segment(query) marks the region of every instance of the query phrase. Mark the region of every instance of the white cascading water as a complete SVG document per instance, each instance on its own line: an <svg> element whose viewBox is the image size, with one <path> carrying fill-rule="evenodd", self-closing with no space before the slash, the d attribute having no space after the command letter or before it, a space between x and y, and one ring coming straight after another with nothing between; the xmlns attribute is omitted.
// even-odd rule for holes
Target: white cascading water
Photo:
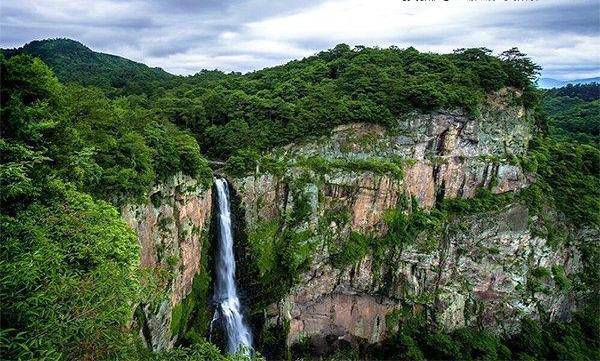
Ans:
<svg viewBox="0 0 600 361"><path fill-rule="evenodd" d="M243 318L240 308L240 303L235 282L235 262L233 250L233 241L231 223L228 185L225 179L216 178L215 181L217 192L219 231L216 277L214 300L217 305L213 321L218 319L220 314L227 339L227 346L228 352L232 354L239 351L248 352L252 349L252 336L250 331Z"/></svg>

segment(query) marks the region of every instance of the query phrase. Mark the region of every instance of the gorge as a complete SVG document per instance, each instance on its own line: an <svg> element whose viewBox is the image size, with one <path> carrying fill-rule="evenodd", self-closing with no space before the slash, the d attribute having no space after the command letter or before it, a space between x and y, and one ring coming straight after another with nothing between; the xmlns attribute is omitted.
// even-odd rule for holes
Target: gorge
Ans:
<svg viewBox="0 0 600 361"><path fill-rule="evenodd" d="M225 315L230 352L240 344L251 345L252 340L241 317L233 279L235 269L231 245L236 242L238 268L236 275L248 293L249 319L257 331L257 349L271 359L286 357L282 347L325 357L341 347L360 349L384 343L407 322L420 317L438 331L451 332L469 325L511 334L518 331L521 320L528 318L567 319L576 305L574 290L559 281L560 275L569 278L581 271L581 256L574 244L554 244L540 232L547 226L545 216L529 204L529 186L535 179L514 157L525 157L531 134L531 114L506 100L520 95L510 88L489 97L479 117L473 119L460 112L413 113L401 120L393 133L377 125L358 123L334 128L332 135L275 150L258 159L246 175L226 174L232 185L235 238L230 237L229 190L226 179L215 179L216 208L210 211L216 218L218 241L215 264L215 314ZM573 242L599 237L594 231L577 235ZM211 190L187 188L206 198ZM161 330L170 338L168 324Z"/></svg>
<svg viewBox="0 0 600 361"><path fill-rule="evenodd" d="M0 179L0 272L1 320L0 351L5 359L100 360L266 360L582 359L599 359L598 314L600 243L600 152L597 147L598 84L543 92L535 87L536 64L514 48L495 56L488 49L461 49L449 54L425 53L412 49L337 46L301 60L246 74L205 71L183 78L121 58L97 53L72 40L56 39L36 42L0 55L2 75L2 125ZM60 70L58 79L45 62Z"/></svg>

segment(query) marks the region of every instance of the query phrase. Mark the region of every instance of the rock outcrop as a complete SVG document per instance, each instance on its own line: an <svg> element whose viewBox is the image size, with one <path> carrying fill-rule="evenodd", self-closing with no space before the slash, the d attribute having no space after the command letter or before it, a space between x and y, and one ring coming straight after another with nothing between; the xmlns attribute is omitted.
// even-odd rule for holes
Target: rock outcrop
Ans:
<svg viewBox="0 0 600 361"><path fill-rule="evenodd" d="M391 333L406 314L425 314L431 324L440 329L452 330L465 325L480 325L499 330L513 331L523 316L538 317L538 310L543 307L551 318L567 315L574 303L568 291L559 290L548 270L561 266L568 275L579 267L578 255L573 249L549 247L545 239L535 236L530 229L528 209L517 202L485 214L450 219L433 245L411 244L389 249L382 258L369 252L352 265L341 267L332 264L330 248L353 233L381 236L387 233L386 214L407 198L414 198L421 208L429 209L445 198L471 198L481 189L488 189L497 194L519 191L533 180L520 166L519 159L526 154L531 131L528 112L496 97L475 117L458 112L413 113L400 120L392 132L373 124L351 124L336 128L331 136L310 143L291 145L272 154L287 163L284 174L274 175L259 168L255 175L233 179L232 183L238 193L249 234L266 222L278 221L278 229L290 229L296 232L310 231L314 250L309 266L295 286L278 302L272 304L265 312L265 326L286 325L288 346L308 340L319 348L326 348L332 337L354 343L379 343ZM375 160L403 164L404 175L392 174L376 166L370 169L364 164L376 164ZM334 162L329 170L316 169L301 160L317 156L323 162ZM305 202L309 212L300 222L289 222L300 202ZM341 160L351 161L347 167Z"/></svg>
<svg viewBox="0 0 600 361"><path fill-rule="evenodd" d="M519 320L526 315L537 317L538 307L543 307L552 319L568 312L573 303L568 292L561 291L551 277L542 277L543 290L533 292L528 285L535 269L549 270L560 264L569 275L579 267L578 254L571 249L553 249L547 245L545 239L534 237L527 228L527 210L519 205L514 205L494 214L487 214L485 219L474 217L462 221L465 228L449 237L433 252L423 252L413 246L389 252L384 264L377 266L370 255L348 269L337 269L328 263L326 257L318 257L299 283L279 305L270 309L268 322L289 322L288 345L298 343L304 338L313 336L318 344L324 343L324 337L333 335L339 338L355 339L370 343L379 343L398 325L390 321L404 312L415 314L426 310L429 323L448 332L465 325L477 325L510 332L516 330Z"/></svg>
<svg viewBox="0 0 600 361"><path fill-rule="evenodd" d="M211 221L212 194L211 189L207 189L189 177L178 175L152 189L146 203L126 205L122 210L122 218L137 232L140 249L141 266L147 300L140 307L145 325L140 325L142 336L148 346L154 350L168 349L175 343L177 335L171 335L172 310L191 292L194 278L198 272L208 272L200 269L201 253Z"/></svg>

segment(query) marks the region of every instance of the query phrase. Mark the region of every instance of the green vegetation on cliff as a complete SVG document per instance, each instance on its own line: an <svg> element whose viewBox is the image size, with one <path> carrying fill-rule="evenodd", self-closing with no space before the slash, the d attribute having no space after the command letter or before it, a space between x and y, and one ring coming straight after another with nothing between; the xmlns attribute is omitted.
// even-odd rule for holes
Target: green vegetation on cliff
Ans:
<svg viewBox="0 0 600 361"><path fill-rule="evenodd" d="M486 94L508 86L523 89L526 94L517 101L530 105L536 101L532 82L539 69L526 55L513 48L496 57L487 48L459 49L450 54L422 53L413 48L401 49L394 47L382 49L359 46L352 48L344 44L303 59L246 74L202 71L191 77L169 77L163 72L121 58L94 52L74 41L58 39L31 43L16 51L8 51L6 54L25 53L40 57L64 80L104 88L110 94L127 95L144 93L149 97L147 102L138 103L161 117L192 131L205 154L215 158L226 159L240 149L264 150L293 142L301 138L326 134L337 125L355 122L368 122L393 127L400 116L411 110L430 110L442 108L462 108L475 115Z"/></svg>
<svg viewBox="0 0 600 361"><path fill-rule="evenodd" d="M354 159L307 157L290 162L262 157L261 152L306 138L325 135L341 123L372 122L393 129L407 112L459 107L475 116L487 94L505 87L521 88L525 95L513 100L532 107L538 99L531 82L538 69L526 56L513 48L496 58L488 49L461 49L447 55L421 53L414 49L349 47L343 44L305 59L243 75L205 71L184 79L117 57L95 53L80 44L66 40L33 43L1 56L0 222L2 358L17 359L220 359L217 349L203 339L208 315L205 299L210 288L206 276L195 279L192 294L173 310L171 329L187 347L153 355L143 349L132 320L135 309L149 287L143 283L135 237L119 217L118 206L144 199L151 186L181 171L208 185L213 177L204 155L227 160L226 170L237 175L258 169L282 177L291 165L303 174L290 182L289 192L294 203L286 214L248 229L248 240L255 290L255 312L280 299L297 282L318 250L317 233L331 224L349 221L346 212L332 212L313 224L310 203L319 197L309 183L335 170L391 175L396 180L403 178L406 159L377 157ZM331 249L330 264L340 268L349 267L373 250L382 258L388 248L415 245L426 251L434 248L452 216L494 211L510 199L525 203L540 220L536 226L539 234L559 244L571 241L565 228L600 226L600 200L597 99L589 96L592 91L582 86L575 90L548 92L543 104L550 117L547 134L540 134L531 144L531 154L517 161L537 175L534 185L517 195L494 196L485 189L473 201L447 200L429 212L408 200L387 216L388 233L380 238L353 232ZM428 334L423 325L399 332L391 341L387 355L409 358L568 358L597 358L598 339L590 331L597 327L597 314L589 313L569 324L557 323L543 328L537 323L526 324L521 334L507 341L480 330L461 330L451 335ZM584 271L573 280L558 267L543 271L542 277L553 277L562 291L573 289L586 295L592 308L597 307L599 250L596 243L581 248ZM282 343L285 337L273 331L263 338ZM544 210L557 208L567 221ZM546 121L540 117L538 126L543 129Z"/></svg>
<svg viewBox="0 0 600 361"><path fill-rule="evenodd" d="M212 157L226 158L241 149L263 150L293 142L306 137L326 134L336 126L354 122L368 122L393 127L400 116L411 110L429 110L441 108L463 108L475 114L487 93L509 86L525 89L525 95L520 101L530 104L535 100L531 81L538 69L526 56L515 49L505 52L499 57L493 56L489 49L460 49L451 54L422 53L414 49L351 47L341 44L332 49L304 59L243 75L202 72L188 78L184 84L166 92L160 104L192 104L202 112L196 113L196 117L186 116L180 111L170 111L171 121L194 130L204 152Z"/></svg>
<svg viewBox="0 0 600 361"><path fill-rule="evenodd" d="M41 202L34 202L14 216L2 215L0 219L0 232L3 238L0 248L3 260L0 264L1 280L3 357L29 359L44 357L50 359L81 359L91 356L103 359L114 357L131 348L137 340L134 335L121 329L131 322L133 303L139 299L141 293L137 241L134 233L120 218L118 212L113 206L76 191L69 185L53 179L45 190L46 198Z"/></svg>
<svg viewBox="0 0 600 361"><path fill-rule="evenodd" d="M122 220L116 207L127 201L141 200L153 183L179 172L210 181L211 173L194 138L174 125L156 118L139 104L145 98L134 96L110 100L96 89L61 85L44 63L25 55L18 55L7 59L0 57L2 78L1 105L0 223L2 238L0 247L2 342L2 357L12 359L48 358L53 359L111 359L129 352L139 341L133 330L128 330L136 304L144 297L141 290L138 247L135 236Z"/></svg>
<svg viewBox="0 0 600 361"><path fill-rule="evenodd" d="M27 204L40 194L40 187L49 179L59 177L94 195L117 203L142 197L153 183L180 172L203 179L211 177L207 164L200 154L198 145L189 133L179 130L172 124L156 118L153 113L143 108L144 97L132 96L109 100L97 89L62 85L41 61L24 55L20 55L1 60L2 74L2 137L0 145L2 152L2 193L3 209L15 211L15 204Z"/></svg>
<svg viewBox="0 0 600 361"><path fill-rule="evenodd" d="M371 351L371 357L386 359L417 360L597 360L600 356L600 344L597 333L598 323L594 324L592 310L586 310L587 313L576 313L571 322L553 322L542 326L539 321L527 319L522 320L520 332L509 337L502 337L482 329L474 328L461 328L451 333L433 332L428 328L424 318L409 316L400 322L399 331L381 346Z"/></svg>

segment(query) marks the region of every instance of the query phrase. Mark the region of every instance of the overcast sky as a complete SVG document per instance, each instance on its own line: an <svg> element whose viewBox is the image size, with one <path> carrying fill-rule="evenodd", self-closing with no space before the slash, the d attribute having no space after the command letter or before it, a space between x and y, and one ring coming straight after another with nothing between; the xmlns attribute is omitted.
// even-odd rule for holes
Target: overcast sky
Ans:
<svg viewBox="0 0 600 361"><path fill-rule="evenodd" d="M350 45L414 47L422 51L448 52L461 47L487 47L498 53L516 45L544 67L543 76L561 79L570 79L600 76L600 0L454 0L418 1L334 0L328 1L306 0L294 1L272 0L184 0L180 1L78 0L33 1L29 0L1 0L0 5L0 47L18 47L34 39L65 37L80 41L94 50L114 54L159 67L176 74L192 74L204 68L246 72L304 57L344 42Z"/></svg>

